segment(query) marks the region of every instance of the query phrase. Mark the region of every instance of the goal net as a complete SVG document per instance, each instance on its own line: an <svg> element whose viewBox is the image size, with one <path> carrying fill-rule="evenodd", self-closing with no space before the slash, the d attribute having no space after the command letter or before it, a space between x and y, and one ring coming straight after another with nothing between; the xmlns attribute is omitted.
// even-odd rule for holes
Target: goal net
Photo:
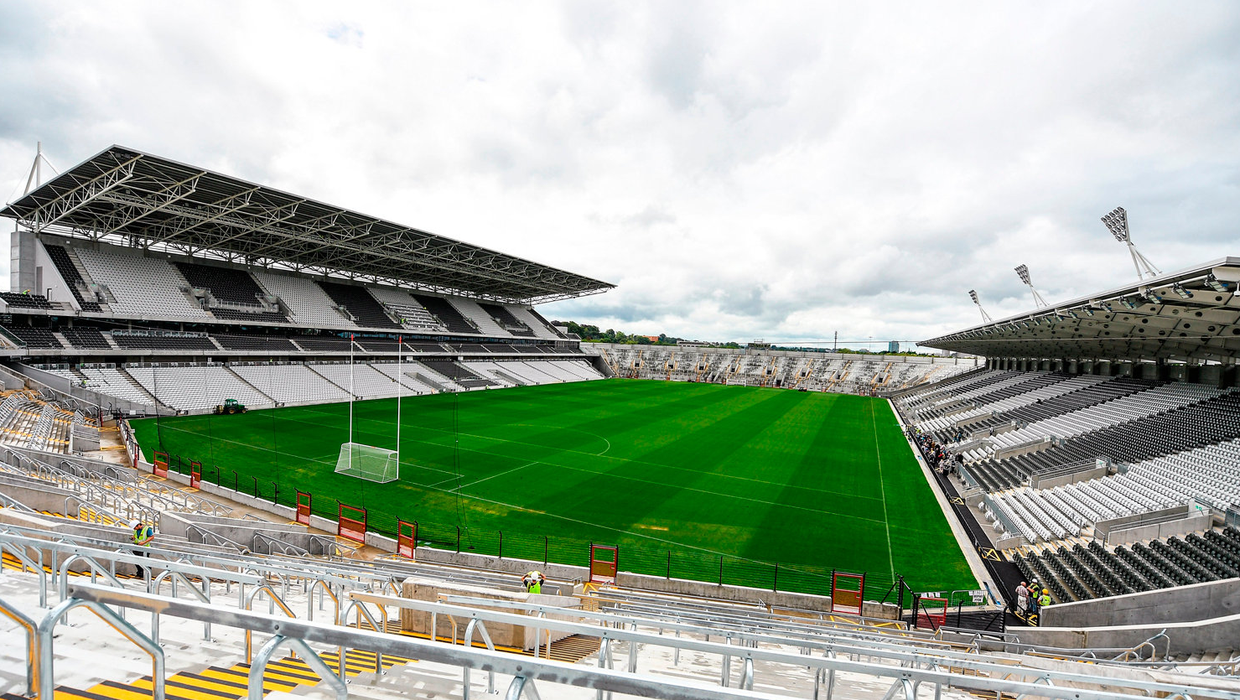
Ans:
<svg viewBox="0 0 1240 700"><path fill-rule="evenodd" d="M379 483L385 483L399 479L398 453L394 450L385 449L347 441L341 447L335 471L337 473Z"/></svg>

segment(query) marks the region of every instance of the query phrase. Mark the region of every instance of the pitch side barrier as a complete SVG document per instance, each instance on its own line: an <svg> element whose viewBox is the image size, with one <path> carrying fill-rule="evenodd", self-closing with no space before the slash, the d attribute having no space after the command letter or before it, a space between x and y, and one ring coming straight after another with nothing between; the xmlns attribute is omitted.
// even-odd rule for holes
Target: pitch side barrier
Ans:
<svg viewBox="0 0 1240 700"><path fill-rule="evenodd" d="M242 497L255 499L254 505L309 525L313 516L327 521L316 526L331 529L358 542L383 545L366 539L369 533L390 540L387 551L412 555L418 546L450 552L549 565L594 566L587 553L606 545L586 540L529 533L462 529L459 525L405 519L400 514L381 518L358 516L365 511L335 499L319 497L278 481L263 482L253 475L242 481L238 472L212 465L197 467L197 478L203 491L229 498ZM772 591L831 596L839 573L864 577L866 587L876 591L894 585L898 579L876 572L846 572L840 569L807 567L697 551L687 548L644 548L628 544L611 561L616 565L621 555L626 565L611 575L629 574ZM169 476L185 482L196 472L191 461L174 453L166 457Z"/></svg>

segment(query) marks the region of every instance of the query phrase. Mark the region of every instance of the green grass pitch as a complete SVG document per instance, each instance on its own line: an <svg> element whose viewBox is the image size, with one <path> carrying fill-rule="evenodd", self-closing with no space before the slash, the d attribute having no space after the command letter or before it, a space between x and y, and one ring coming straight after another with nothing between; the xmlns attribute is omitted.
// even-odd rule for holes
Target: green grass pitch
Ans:
<svg viewBox="0 0 1240 700"><path fill-rule="evenodd" d="M135 429L148 461L155 449L204 464L205 479L271 498L278 483L280 503L293 504L296 489L313 494L314 512L335 519L338 501L368 510L370 529L393 535L397 518L419 522L419 540L489 554L585 565L589 541L620 545L620 569L650 574L813 592L828 590L830 571L865 572L870 595L902 574L915 590L973 589L977 584L886 401L848 395L672 382L609 380L402 399L400 481L380 485L333 473L340 445L348 439L348 403L260 410L233 416L193 416L135 421ZM388 449L396 448L396 400L389 399L354 403L354 441Z"/></svg>

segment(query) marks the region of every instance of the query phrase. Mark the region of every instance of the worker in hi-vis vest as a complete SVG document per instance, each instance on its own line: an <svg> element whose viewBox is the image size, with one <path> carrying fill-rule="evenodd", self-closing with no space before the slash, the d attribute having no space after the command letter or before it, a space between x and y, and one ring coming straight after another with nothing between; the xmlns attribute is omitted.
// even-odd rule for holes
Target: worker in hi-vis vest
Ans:
<svg viewBox="0 0 1240 700"><path fill-rule="evenodd" d="M155 535L154 528L150 525L135 519L130 522L131 534L131 542L136 545L143 548L134 550L134 554L140 556L149 556L148 552L145 548L149 546ZM142 566L135 564L138 577L144 577L145 573Z"/></svg>
<svg viewBox="0 0 1240 700"><path fill-rule="evenodd" d="M541 585L546 582L544 575L538 571L531 571L523 575L522 582L527 592L536 594L541 593Z"/></svg>

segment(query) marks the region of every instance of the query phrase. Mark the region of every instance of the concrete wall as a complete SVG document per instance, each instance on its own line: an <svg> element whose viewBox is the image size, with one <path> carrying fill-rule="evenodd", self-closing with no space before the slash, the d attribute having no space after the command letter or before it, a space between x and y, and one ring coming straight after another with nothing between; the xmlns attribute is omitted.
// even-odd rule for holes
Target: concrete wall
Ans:
<svg viewBox="0 0 1240 700"><path fill-rule="evenodd" d="M105 410L115 409L128 413L135 410L140 415L154 412L154 406L136 403L101 393L76 385L63 377L20 363L16 368L20 373L32 380L35 385L44 385L78 400L98 406Z"/></svg>
<svg viewBox="0 0 1240 700"><path fill-rule="evenodd" d="M1048 606L1041 611L1041 625L1048 627L1091 627L1189 622L1240 614L1240 577L1179 587Z"/></svg>
<svg viewBox="0 0 1240 700"><path fill-rule="evenodd" d="M38 289L32 289L32 293L45 294L50 301L59 302L65 302L75 309L78 309L78 305L68 284L63 278L48 254L42 242L35 240L35 258L36 280L41 279Z"/></svg>
<svg viewBox="0 0 1240 700"><path fill-rule="evenodd" d="M580 601L577 597L503 591L431 579L412 577L403 581L401 597L414 600L437 602L441 596L453 595L564 608L580 608ZM539 643L544 644L568 637L569 633L552 630L548 641L548 632L537 628L535 619L530 626L492 622L484 622L487 632L494 645L530 649ZM435 636L451 636L454 632L451 620L439 615L433 622L430 613L402 608L400 614L402 631L429 634L433 623ZM479 604L478 608L494 610L512 614L523 614L512 609L494 608ZM455 634L459 640L464 632L463 623L458 620ZM555 615L553 619L580 622L581 618Z"/></svg>
<svg viewBox="0 0 1240 700"><path fill-rule="evenodd" d="M1064 485L1105 477L1108 472L1108 466L1099 467L1095 466L1082 469L1082 471L1047 477L1040 477L1036 474L1031 477L1030 487L1040 489L1048 489Z"/></svg>
<svg viewBox="0 0 1240 700"><path fill-rule="evenodd" d="M10 274L10 290L19 293L25 290L29 290L33 293L39 293L36 289L35 262L36 238L34 233L26 230L19 230L11 233Z"/></svg>
<svg viewBox="0 0 1240 700"><path fill-rule="evenodd" d="M183 537L193 542L201 542L204 538L202 534L191 530L192 525L253 549L255 536L259 533L306 550L310 548L310 534L304 526L288 525L230 518L222 518L192 514L162 511L159 526L159 533Z"/></svg>
<svg viewBox="0 0 1240 700"><path fill-rule="evenodd" d="M0 492L37 511L45 511L76 516L77 512L76 504L69 504L70 513L65 513L66 507L66 499L75 495L71 491L59 489L51 486L45 482L40 483L32 479L10 474L0 473Z"/></svg>
<svg viewBox="0 0 1240 700"><path fill-rule="evenodd" d="M1074 649L1095 648L1132 648L1161 633L1165 633L1170 641L1170 654L1189 654L1207 651L1234 648L1240 638L1240 615L1230 615L1225 617L1183 623L1164 623L1090 628L1044 627L1021 628L1018 635L1022 643ZM1167 642L1160 640L1156 642L1158 653L1162 654Z"/></svg>
<svg viewBox="0 0 1240 700"><path fill-rule="evenodd" d="M1213 526L1213 516L1208 509L1195 510L1191 505L1179 505L1164 510L1127 516L1099 522L1095 525L1095 536L1102 539L1107 545L1119 545L1186 534L1192 532L1203 532ZM1141 523L1146 520L1151 520L1146 524Z"/></svg>
<svg viewBox="0 0 1240 700"><path fill-rule="evenodd" d="M0 364L0 384L2 384L4 390L20 390L26 387L26 379L19 374Z"/></svg>

